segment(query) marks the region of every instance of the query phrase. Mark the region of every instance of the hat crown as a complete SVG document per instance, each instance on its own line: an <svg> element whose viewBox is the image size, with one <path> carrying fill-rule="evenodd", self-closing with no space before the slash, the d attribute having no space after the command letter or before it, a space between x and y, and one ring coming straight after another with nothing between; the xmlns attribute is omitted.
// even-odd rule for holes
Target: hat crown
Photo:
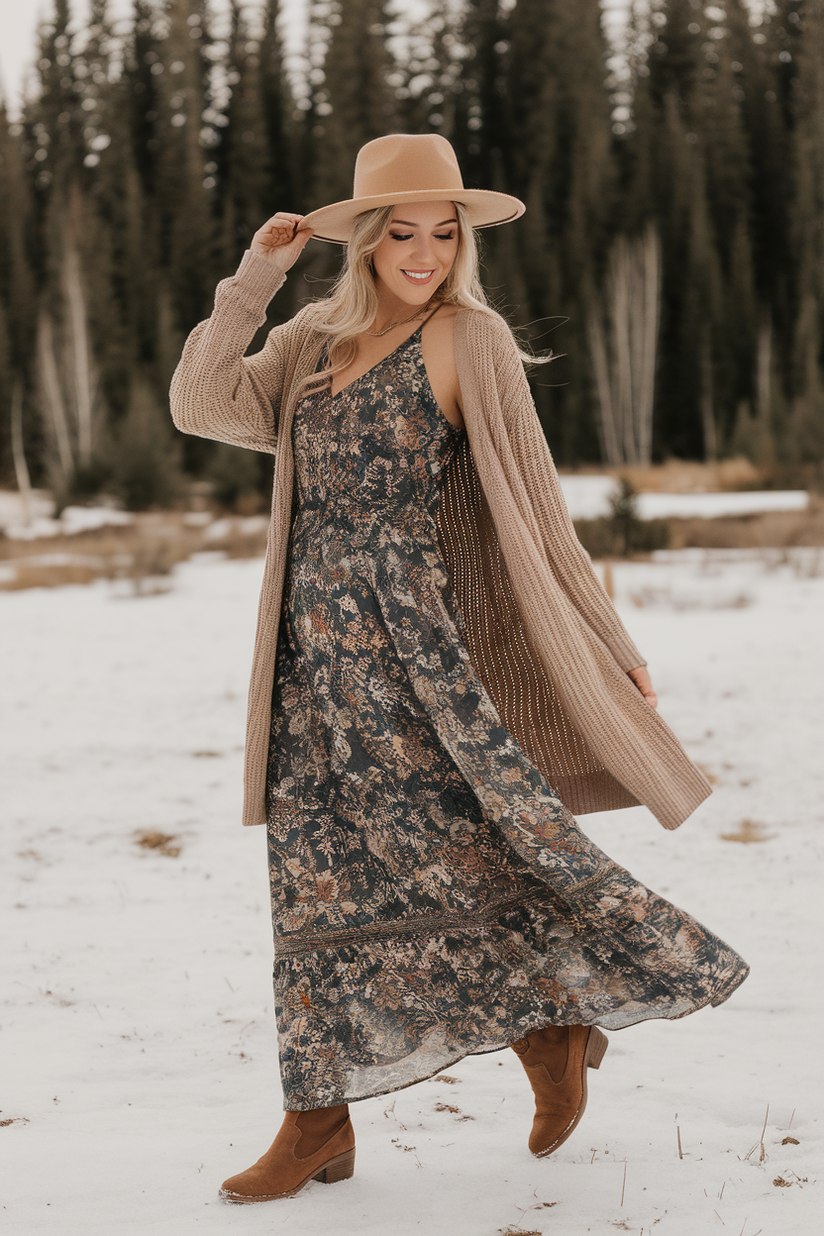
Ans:
<svg viewBox="0 0 824 1236"><path fill-rule="evenodd" d="M461 173L454 150L446 139L436 134L411 135L407 134L392 134L372 140L362 147L357 157L354 175L353 199L376 197L394 193L405 194L421 191L444 190L445 196L464 189Z"/></svg>

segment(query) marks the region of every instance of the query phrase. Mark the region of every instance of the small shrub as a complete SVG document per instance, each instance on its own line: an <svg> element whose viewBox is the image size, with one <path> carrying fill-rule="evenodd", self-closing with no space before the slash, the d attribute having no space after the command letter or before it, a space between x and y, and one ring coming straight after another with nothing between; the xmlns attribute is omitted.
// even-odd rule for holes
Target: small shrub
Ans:
<svg viewBox="0 0 824 1236"><path fill-rule="evenodd" d="M242 505L245 511L250 507L259 507L260 469L258 458L255 452L221 443L216 449L208 472L213 488L213 498L225 509L235 511Z"/></svg>
<svg viewBox="0 0 824 1236"><path fill-rule="evenodd" d="M576 532L583 546L593 558L626 557L636 553L646 553L668 547L670 539L669 524L664 520L642 520L637 513L637 492L626 477L620 479L618 490L610 498L611 516L592 519L575 520Z"/></svg>
<svg viewBox="0 0 824 1236"><path fill-rule="evenodd" d="M580 519L574 521L575 531L581 543L593 559L602 559L616 556L615 537L611 521L607 518L601 517L590 519Z"/></svg>
<svg viewBox="0 0 824 1236"><path fill-rule="evenodd" d="M68 478L54 468L49 470L48 479L48 487L54 502L54 517L59 518L66 506L83 504L100 495L107 487L111 479L111 463L102 451L87 463L78 465Z"/></svg>
<svg viewBox="0 0 824 1236"><path fill-rule="evenodd" d="M111 487L126 509L136 511L173 505L181 494L183 483L180 461L181 453L169 415L161 407L148 381L139 377L134 383L128 410L114 437L111 465Z"/></svg>

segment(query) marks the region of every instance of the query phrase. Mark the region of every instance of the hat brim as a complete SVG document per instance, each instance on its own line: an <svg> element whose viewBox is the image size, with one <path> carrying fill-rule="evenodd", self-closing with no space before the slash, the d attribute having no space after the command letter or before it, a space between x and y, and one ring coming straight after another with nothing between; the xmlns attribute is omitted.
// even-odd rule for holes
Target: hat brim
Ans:
<svg viewBox="0 0 824 1236"><path fill-rule="evenodd" d="M340 244L347 244L356 218L367 211L386 206L417 202L450 201L464 205L471 227L478 228L494 226L515 220L523 214L526 208L523 202L510 195L489 190L453 189L422 190L404 193L395 193L344 201L315 210L301 220L300 229L310 228L314 231L313 239Z"/></svg>

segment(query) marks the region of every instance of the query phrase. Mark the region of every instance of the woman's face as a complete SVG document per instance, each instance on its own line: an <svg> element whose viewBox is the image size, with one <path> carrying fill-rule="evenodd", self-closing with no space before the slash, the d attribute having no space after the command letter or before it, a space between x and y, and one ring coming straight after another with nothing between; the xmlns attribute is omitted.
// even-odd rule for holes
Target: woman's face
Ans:
<svg viewBox="0 0 824 1236"><path fill-rule="evenodd" d="M386 236L372 255L378 292L383 296L389 293L411 305L424 305L449 274L458 250L458 222L454 205L450 202L405 204L395 207Z"/></svg>

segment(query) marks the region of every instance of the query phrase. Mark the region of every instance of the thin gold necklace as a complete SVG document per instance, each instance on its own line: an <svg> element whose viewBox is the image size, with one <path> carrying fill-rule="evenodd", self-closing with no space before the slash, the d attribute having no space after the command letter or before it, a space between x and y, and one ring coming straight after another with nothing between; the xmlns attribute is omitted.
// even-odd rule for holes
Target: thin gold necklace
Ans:
<svg viewBox="0 0 824 1236"><path fill-rule="evenodd" d="M406 319L393 322L381 331L377 332L366 331L362 332L372 337L382 337L392 329L400 325L406 324L425 313L431 303L431 299L427 304Z"/></svg>

